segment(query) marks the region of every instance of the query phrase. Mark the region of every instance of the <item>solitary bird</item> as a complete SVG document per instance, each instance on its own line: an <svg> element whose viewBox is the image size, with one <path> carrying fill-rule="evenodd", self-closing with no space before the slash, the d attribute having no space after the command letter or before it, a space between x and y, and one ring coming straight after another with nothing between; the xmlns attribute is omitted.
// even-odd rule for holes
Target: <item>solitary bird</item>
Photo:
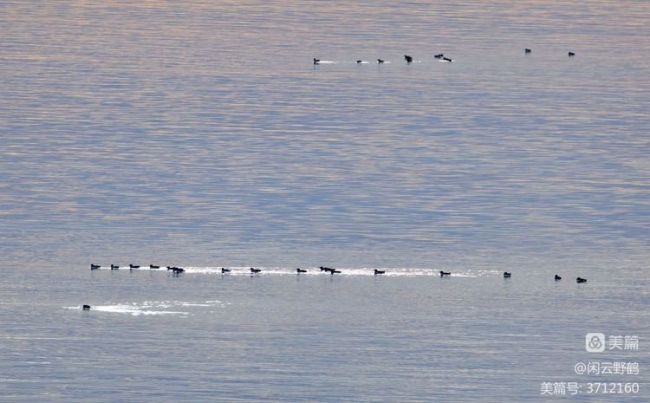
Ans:
<svg viewBox="0 0 650 403"><path fill-rule="evenodd" d="M580 277L577 277L576 280L577 283L586 283L587 281L588 280Z"/></svg>
<svg viewBox="0 0 650 403"><path fill-rule="evenodd" d="M380 270L374 269L374 275L378 275L385 274L385 270Z"/></svg>
<svg viewBox="0 0 650 403"><path fill-rule="evenodd" d="M299 268L297 268L296 271L298 274L302 273L306 273L307 271L307 270Z"/></svg>
<svg viewBox="0 0 650 403"><path fill-rule="evenodd" d="M115 270L119 269L120 266L118 265L111 264L111 270Z"/></svg>
<svg viewBox="0 0 650 403"><path fill-rule="evenodd" d="M404 55L404 59L406 60L407 64L408 64L412 63L413 59L412 57L408 55Z"/></svg>
<svg viewBox="0 0 650 403"><path fill-rule="evenodd" d="M382 59L377 59L378 64L383 64L384 62L384 60Z"/></svg>
<svg viewBox="0 0 650 403"><path fill-rule="evenodd" d="M568 52L568 57L574 57L575 55L575 53L573 52Z"/></svg>
<svg viewBox="0 0 650 403"><path fill-rule="evenodd" d="M221 272L222 274L224 273L228 273L232 271L230 269L222 268L221 267Z"/></svg>
<svg viewBox="0 0 650 403"><path fill-rule="evenodd" d="M554 279L556 281L562 280L562 277L557 274L555 274Z"/></svg>
<svg viewBox="0 0 650 403"><path fill-rule="evenodd" d="M90 264L90 269L92 270L96 270L100 268L102 266L94 264Z"/></svg>
<svg viewBox="0 0 650 403"><path fill-rule="evenodd" d="M504 278L510 278L512 274L509 272L504 272L503 275Z"/></svg>
<svg viewBox="0 0 650 403"><path fill-rule="evenodd" d="M319 65L320 63L320 59L314 58L313 59L313 64L315 65Z"/></svg>
<svg viewBox="0 0 650 403"><path fill-rule="evenodd" d="M150 269L159 269L160 267L161 266L157 265L150 264Z"/></svg>
<svg viewBox="0 0 650 403"><path fill-rule="evenodd" d="M261 269L251 268L250 267L250 272L253 273L260 273L261 271Z"/></svg>
<svg viewBox="0 0 650 403"><path fill-rule="evenodd" d="M526 53L524 54L528 54L532 53L532 50L528 48L525 48L524 52Z"/></svg>
<svg viewBox="0 0 650 403"><path fill-rule="evenodd" d="M82 307L83 310L85 311L89 311L91 308L91 306L86 304L85 303Z"/></svg>
<svg viewBox="0 0 650 403"><path fill-rule="evenodd" d="M440 277L450 276L451 274L450 272L446 272L441 270L440 273Z"/></svg>
<svg viewBox="0 0 650 403"><path fill-rule="evenodd" d="M453 62L453 59L447 57L443 57L442 60L448 62Z"/></svg>
<svg viewBox="0 0 650 403"><path fill-rule="evenodd" d="M360 60L359 58L356 62L357 64L361 64L362 62L361 58Z"/></svg>

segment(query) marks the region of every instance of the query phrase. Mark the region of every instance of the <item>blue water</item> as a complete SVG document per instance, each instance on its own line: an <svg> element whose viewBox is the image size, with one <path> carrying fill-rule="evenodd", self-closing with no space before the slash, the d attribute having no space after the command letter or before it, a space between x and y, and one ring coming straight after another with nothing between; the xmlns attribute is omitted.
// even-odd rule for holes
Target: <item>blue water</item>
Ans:
<svg viewBox="0 0 650 403"><path fill-rule="evenodd" d="M641 336L640 351L602 357L641 362L641 373L621 380L640 383L648 399L648 319L650 218L650 3L640 1L365 2L256 1L116 2L4 1L0 3L0 164L0 395L4 400L117 401L204 400L539 401L541 381L580 381L571 370L577 361L591 357L584 350L585 332ZM89 271L89 263L181 265L189 270L179 277L156 271ZM341 268L342 276L294 274L295 267L315 268L321 264ZM443 52L455 62L439 63L432 55ZM262 266L262 274L251 279L245 269ZM221 266L236 268L230 277L216 273ZM434 275L440 269L453 271L449 280ZM603 400L623 401L630 396L597 396ZM386 268L387 276L372 277L373 268ZM588 284L576 285L576 276L588 277ZM505 270L514 272L509 282L500 276ZM556 272L565 276L559 284L551 280ZM413 55L414 63L406 65L403 54ZM81 312L84 302L96 309Z"/></svg>

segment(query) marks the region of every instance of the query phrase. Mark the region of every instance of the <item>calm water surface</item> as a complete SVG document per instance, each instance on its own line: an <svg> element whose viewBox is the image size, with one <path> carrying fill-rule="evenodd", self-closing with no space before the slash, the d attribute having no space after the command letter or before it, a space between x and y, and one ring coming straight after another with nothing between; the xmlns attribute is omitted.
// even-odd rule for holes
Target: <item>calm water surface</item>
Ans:
<svg viewBox="0 0 650 403"><path fill-rule="evenodd" d="M575 362L594 358L583 350L585 332L641 336L640 351L598 356L603 359L641 362L640 375L606 381L640 382L642 395L648 399L648 317L650 225L650 3L643 1L396 2L276 1L0 1L0 324L0 396L5 400L115 401L232 400L540 401L540 382L586 381L573 373ZM184 265L191 269L178 278L156 271L89 272L89 262ZM342 267L343 277L311 274L297 278L292 269L321 265ZM240 274L250 265L266 268L258 278ZM235 275L222 277L213 267L237 267ZM456 274L445 281L432 274L443 268ZM387 268L389 276L378 278L369 275L375 267ZM439 63L432 56L443 51L454 63ZM636 400L629 396L597 396L606 401ZM576 275L590 278L586 286L575 285ZM84 302L97 307L89 313L78 310ZM510 282L500 277L504 269L514 273ZM406 66L403 54L414 55L415 62ZM557 271L566 278L557 284L551 279Z"/></svg>

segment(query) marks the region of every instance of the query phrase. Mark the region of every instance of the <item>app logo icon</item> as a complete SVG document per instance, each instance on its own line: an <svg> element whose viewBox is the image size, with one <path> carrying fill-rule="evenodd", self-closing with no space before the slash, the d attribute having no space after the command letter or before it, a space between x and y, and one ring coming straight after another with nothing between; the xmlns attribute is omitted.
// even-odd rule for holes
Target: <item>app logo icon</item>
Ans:
<svg viewBox="0 0 650 403"><path fill-rule="evenodd" d="M605 335L602 333L587 333L585 340L585 347L587 352L604 352L606 346L605 339Z"/></svg>

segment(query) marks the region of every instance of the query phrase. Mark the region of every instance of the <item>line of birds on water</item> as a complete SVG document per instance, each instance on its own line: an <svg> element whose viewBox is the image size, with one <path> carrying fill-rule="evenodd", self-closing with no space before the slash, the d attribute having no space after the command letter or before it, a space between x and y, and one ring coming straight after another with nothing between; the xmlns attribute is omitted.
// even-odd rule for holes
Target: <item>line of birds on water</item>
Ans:
<svg viewBox="0 0 650 403"><path fill-rule="evenodd" d="M442 62L449 62L450 64L454 60L446 56L442 53L434 55L434 58ZM413 61L413 57L409 55L404 55L404 58L407 64L411 64ZM313 65L320 65L321 60L317 58L313 58ZM531 54L533 49L528 48L524 48L524 54ZM385 59L377 58L377 64L384 64ZM576 52L569 51L568 53L568 57L574 57ZM356 59L356 64L361 64L365 61L361 59Z"/></svg>
<svg viewBox="0 0 650 403"><path fill-rule="evenodd" d="M178 275L185 272L184 268L173 266L166 266L167 271L172 271L172 275ZM341 270L328 267L320 266L319 268L320 272L328 272L332 275L341 273ZM257 274L262 272L262 269L251 267L249 270L252 275ZM440 277L447 277L451 276L451 272L440 270L439 273ZM90 266L91 271L101 269L101 265L91 263ZM384 270L374 269L374 276L386 274L386 271ZM512 272L503 271L503 276L506 280L512 277ZM586 283L587 279L580 277L576 277L576 283ZM231 272L231 269L221 267L221 274L226 274ZM129 270L138 269L142 266L139 265L129 264ZM309 272L305 269L297 268L295 273L299 274ZM110 266L111 270L116 270L120 269L120 265L111 264ZM162 266L150 264L148 269L160 269ZM563 280L561 276L555 273L554 280L557 281Z"/></svg>

